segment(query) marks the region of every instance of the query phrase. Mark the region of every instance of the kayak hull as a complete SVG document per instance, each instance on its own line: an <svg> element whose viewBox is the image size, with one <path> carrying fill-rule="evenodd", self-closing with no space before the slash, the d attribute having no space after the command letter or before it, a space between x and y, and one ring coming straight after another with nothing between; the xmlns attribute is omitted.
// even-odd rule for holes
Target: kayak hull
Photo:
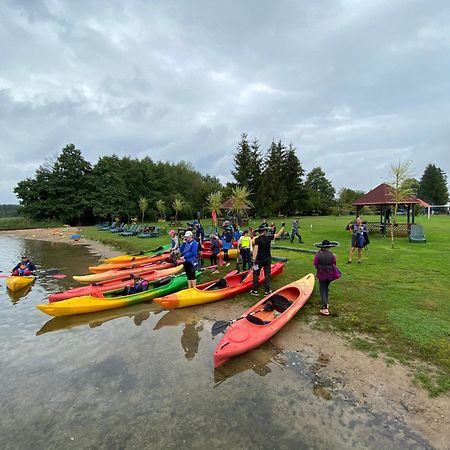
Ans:
<svg viewBox="0 0 450 450"><path fill-rule="evenodd" d="M89 313L107 310L131 305L151 300L156 297L167 294L186 287L187 285L187 276L184 274L172 278L166 283L148 290L134 294L114 297L105 297L100 293L98 297L92 295L77 297L49 304L41 304L35 306L41 311L52 316L63 316ZM198 271L197 279L201 273Z"/></svg>
<svg viewBox="0 0 450 450"><path fill-rule="evenodd" d="M172 245L168 244L163 246L158 250L152 250L146 251L141 254L137 255L133 255L127 254L114 257L110 258L102 259L102 262L107 264L116 263L120 263L127 262L156 255L158 255L166 251L170 250L171 246Z"/></svg>
<svg viewBox="0 0 450 450"><path fill-rule="evenodd" d="M6 281L7 287L10 291L15 292L23 289L29 286L35 281L36 277L34 276L11 276L6 279Z"/></svg>
<svg viewBox="0 0 450 450"><path fill-rule="evenodd" d="M127 275L118 279L109 280L90 285L73 288L63 292L48 295L49 303L53 303L59 301L75 297L90 295L94 295L105 292L118 290L127 286L131 286L134 282L130 277L130 275ZM150 270L145 273L139 274L147 281L152 281L178 274L184 269L182 265L165 269L157 270Z"/></svg>
<svg viewBox="0 0 450 450"><path fill-rule="evenodd" d="M152 264L160 262L166 260L168 256L167 254L158 255L149 257L138 258L138 257L129 261L102 264L95 266L90 266L89 271L93 273L99 273L111 270L117 270L138 267L148 264Z"/></svg>
<svg viewBox="0 0 450 450"><path fill-rule="evenodd" d="M94 283L126 277L132 274L140 275L149 271L153 270L157 270L166 269L174 266L175 264L163 262L165 263L155 264L149 265L136 268L124 269L120 270L116 269L103 272L95 274L84 275L78 276L73 276L74 280L81 283L86 284Z"/></svg>
<svg viewBox="0 0 450 450"><path fill-rule="evenodd" d="M212 289L219 280L216 280L197 287L183 290L165 297L161 297L155 300L159 305L166 309L174 309L208 303L227 298L232 297L241 293L251 290L253 283L253 271L247 271L240 274L235 274L231 278L229 273L225 278L227 281L227 287L218 289ZM284 267L284 263L279 262L271 265L271 277L275 276L283 272ZM261 272L259 278L259 284L264 283L264 273Z"/></svg>
<svg viewBox="0 0 450 450"><path fill-rule="evenodd" d="M214 367L217 368L232 357L242 354L257 347L269 339L281 329L304 305L308 300L313 292L315 276L311 273L300 279L295 281L281 288L265 297L253 306L244 312L244 314L230 326L216 348L214 355ZM272 311L260 311L263 307L263 303L268 299L275 295L281 295L292 302L291 306L278 315ZM256 324L246 319L249 314L269 323L262 325Z"/></svg>

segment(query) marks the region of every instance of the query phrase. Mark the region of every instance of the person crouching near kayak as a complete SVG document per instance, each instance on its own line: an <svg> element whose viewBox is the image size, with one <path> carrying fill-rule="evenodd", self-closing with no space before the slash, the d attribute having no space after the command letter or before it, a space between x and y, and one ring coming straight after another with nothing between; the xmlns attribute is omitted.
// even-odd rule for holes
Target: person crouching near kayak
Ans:
<svg viewBox="0 0 450 450"><path fill-rule="evenodd" d="M12 270L11 276L21 276L32 275L33 273L36 269L36 267L32 261L26 256L22 256L20 261Z"/></svg>
<svg viewBox="0 0 450 450"><path fill-rule="evenodd" d="M313 263L317 270L316 276L319 282L319 287L322 305L320 312L321 315L330 316L329 307L329 286L331 282L341 277L341 274L336 265L336 256L329 249L338 245L340 245L336 242L331 242L327 240L323 240L322 243L314 245L320 249L313 258Z"/></svg>
<svg viewBox="0 0 450 450"><path fill-rule="evenodd" d="M180 248L184 268L188 281L188 288L192 288L196 287L196 275L195 271L198 266L198 243L193 237L193 232L189 230L184 233L184 240Z"/></svg>

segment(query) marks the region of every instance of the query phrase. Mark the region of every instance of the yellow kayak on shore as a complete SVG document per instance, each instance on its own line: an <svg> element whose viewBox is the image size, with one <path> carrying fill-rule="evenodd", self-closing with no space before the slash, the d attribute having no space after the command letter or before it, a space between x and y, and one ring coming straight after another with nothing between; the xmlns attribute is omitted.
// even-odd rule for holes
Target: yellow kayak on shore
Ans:
<svg viewBox="0 0 450 450"><path fill-rule="evenodd" d="M29 286L35 281L36 277L34 276L11 276L6 279L7 288L13 292L15 292L25 288Z"/></svg>

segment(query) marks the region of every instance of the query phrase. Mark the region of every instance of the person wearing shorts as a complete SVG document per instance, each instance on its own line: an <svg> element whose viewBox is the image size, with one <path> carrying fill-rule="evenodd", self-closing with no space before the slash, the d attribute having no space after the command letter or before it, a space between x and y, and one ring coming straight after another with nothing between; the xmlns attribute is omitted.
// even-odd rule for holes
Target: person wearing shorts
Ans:
<svg viewBox="0 0 450 450"><path fill-rule="evenodd" d="M198 265L198 242L194 239L192 231L189 230L184 233L184 239L183 243L180 248L180 251L183 258L183 264L184 268L188 281L188 288L196 287L196 268Z"/></svg>

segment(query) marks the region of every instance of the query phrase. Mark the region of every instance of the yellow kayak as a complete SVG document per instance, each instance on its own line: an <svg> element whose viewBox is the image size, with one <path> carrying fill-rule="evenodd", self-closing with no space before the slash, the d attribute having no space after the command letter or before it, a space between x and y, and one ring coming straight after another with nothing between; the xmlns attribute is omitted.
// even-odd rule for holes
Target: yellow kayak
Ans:
<svg viewBox="0 0 450 450"><path fill-rule="evenodd" d="M160 254L166 251L170 251L171 246L170 244L159 247L157 249L145 251L140 253L131 255L132 254L127 254L114 257L110 258L102 259L102 262L107 264L134 261L151 256Z"/></svg>
<svg viewBox="0 0 450 450"><path fill-rule="evenodd" d="M35 281L36 277L34 276L11 276L6 279L7 288L12 291L15 292L25 288L29 286Z"/></svg>

